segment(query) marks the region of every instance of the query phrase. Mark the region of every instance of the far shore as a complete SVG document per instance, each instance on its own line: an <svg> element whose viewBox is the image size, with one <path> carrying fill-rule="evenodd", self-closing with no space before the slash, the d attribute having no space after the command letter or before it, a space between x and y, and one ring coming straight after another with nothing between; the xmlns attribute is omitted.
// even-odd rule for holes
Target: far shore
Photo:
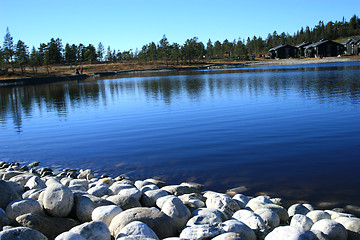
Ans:
<svg viewBox="0 0 360 240"><path fill-rule="evenodd" d="M128 74L132 74L164 72L192 71L195 70L218 69L226 69L248 67L274 66L298 65L341 62L360 61L360 57L331 57L333 58L311 59L294 59L272 60L251 61L243 62L229 62L207 63L190 66L184 66L180 67L176 66L172 67L139 68L114 71L106 71L110 69L109 64L99 64L96 68L94 72L87 72L83 74L66 74L46 75L26 77L12 77L12 76L0 78L0 86L19 85L42 83L72 80L82 80L91 77L101 77L119 75ZM100 66L104 66L103 71Z"/></svg>

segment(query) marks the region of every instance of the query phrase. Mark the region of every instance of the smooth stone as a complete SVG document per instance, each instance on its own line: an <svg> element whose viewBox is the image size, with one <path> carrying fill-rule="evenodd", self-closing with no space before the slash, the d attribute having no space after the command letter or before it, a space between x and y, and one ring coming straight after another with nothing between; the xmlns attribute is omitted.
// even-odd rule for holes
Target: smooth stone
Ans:
<svg viewBox="0 0 360 240"><path fill-rule="evenodd" d="M166 183L160 180L149 178L150 179L145 179L144 181L145 185L147 183L155 184L159 189L167 185L166 184Z"/></svg>
<svg viewBox="0 0 360 240"><path fill-rule="evenodd" d="M172 218L177 227L179 231L181 231L183 227L184 227L191 216L190 210L187 208L179 198L169 198L164 204L161 211L165 213L167 215Z"/></svg>
<svg viewBox="0 0 360 240"><path fill-rule="evenodd" d="M92 222L87 222L80 225L76 226L69 230L71 232L77 233L84 237L85 239L90 240L111 240L111 237L109 229L104 222L98 221L94 221Z"/></svg>
<svg viewBox="0 0 360 240"><path fill-rule="evenodd" d="M180 234L180 238L184 239L193 240L201 240L210 239L215 237L223 233L223 230L219 228L209 225L192 225L194 226L190 226L183 229Z"/></svg>
<svg viewBox="0 0 360 240"><path fill-rule="evenodd" d="M26 199L31 198L36 200L40 199L39 198L40 193L44 191L44 189L32 189L30 190L29 190L25 192L20 196L24 199Z"/></svg>
<svg viewBox="0 0 360 240"><path fill-rule="evenodd" d="M251 240L256 240L256 236L253 230L244 223L237 220L231 219L233 220L228 220L224 222L220 225L223 230L227 232L232 232L236 233L240 235L240 239Z"/></svg>
<svg viewBox="0 0 360 240"><path fill-rule="evenodd" d="M21 199L20 195L12 189L8 183L6 181L0 180L0 187L1 191L0 198L0 208L5 209L10 202Z"/></svg>
<svg viewBox="0 0 360 240"><path fill-rule="evenodd" d="M149 182L145 182L141 180L138 180L134 182L134 186L140 190L140 189L146 185L156 185L154 184Z"/></svg>
<svg viewBox="0 0 360 240"><path fill-rule="evenodd" d="M335 221L343 225L344 226L348 233L348 240L360 240L360 219L358 218L340 217L338 218L336 218Z"/></svg>
<svg viewBox="0 0 360 240"><path fill-rule="evenodd" d="M178 196L186 194L196 193L200 193L201 191L199 188L191 186L181 185L168 185L170 186L165 186L160 189L162 189L168 192L169 194Z"/></svg>
<svg viewBox="0 0 360 240"><path fill-rule="evenodd" d="M144 186L139 190L143 193L145 193L147 191L155 190L159 190L159 188L154 184L149 184Z"/></svg>
<svg viewBox="0 0 360 240"><path fill-rule="evenodd" d="M201 225L214 225L214 226L224 221L218 215L214 214L209 214L207 215L197 215L190 218L186 224L186 226Z"/></svg>
<svg viewBox="0 0 360 240"><path fill-rule="evenodd" d="M148 190L144 192L142 191L143 192L142 196L140 200L141 205L145 207L155 207L156 205L156 200L160 198L161 197L167 196L169 194L165 191L160 189L155 189L157 190ZM147 187L152 185L147 185L148 186L143 187L142 189ZM152 186L156 186L156 188L158 187L155 185Z"/></svg>
<svg viewBox="0 0 360 240"><path fill-rule="evenodd" d="M60 183L66 186L69 186L72 179L72 178L67 177L63 177L62 179L61 177Z"/></svg>
<svg viewBox="0 0 360 240"><path fill-rule="evenodd" d="M114 203L104 199L91 195L75 195L75 210L77 218L82 222L90 222L92 219L92 213L95 208L102 206L110 205L114 205Z"/></svg>
<svg viewBox="0 0 360 240"><path fill-rule="evenodd" d="M292 204L288 209L288 214L290 218L296 214L298 214L305 215L311 211L315 210L314 209L313 207L309 207L309 205L301 204Z"/></svg>
<svg viewBox="0 0 360 240"><path fill-rule="evenodd" d="M2 226L9 225L10 223L9 219L6 214L4 210L1 207L0 209L0 231L2 227Z"/></svg>
<svg viewBox="0 0 360 240"><path fill-rule="evenodd" d="M214 214L223 221L227 220L225 214L218 210L219 209L209 208L200 208L198 209L197 209L192 212L192 216L198 216L196 215L205 216Z"/></svg>
<svg viewBox="0 0 360 240"><path fill-rule="evenodd" d="M42 189L46 188L46 184L37 176L34 176L32 177L26 182L25 187L31 189Z"/></svg>
<svg viewBox="0 0 360 240"><path fill-rule="evenodd" d="M122 210L126 210L137 207L141 207L141 205L138 199L135 198L130 196L117 195L113 195L106 198L106 199L114 204L118 205Z"/></svg>
<svg viewBox="0 0 360 240"><path fill-rule="evenodd" d="M223 233L219 235L214 238L211 239L213 240L248 240L241 235L241 234L233 232L226 232L228 233Z"/></svg>
<svg viewBox="0 0 360 240"><path fill-rule="evenodd" d="M110 226L111 220L118 214L122 212L122 210L119 206L115 205L110 205L106 206L101 206L94 209L92 213L92 220L95 221L100 221L104 222L107 226Z"/></svg>
<svg viewBox="0 0 360 240"><path fill-rule="evenodd" d="M307 234L310 236L309 239L312 240L329 240L329 239L326 234L325 234L322 232L318 230L311 230L304 233ZM312 238L310 237L312 236Z"/></svg>
<svg viewBox="0 0 360 240"><path fill-rule="evenodd" d="M268 230L263 220L260 216L253 212L248 210L243 209L238 211L234 213L233 218L244 223L252 229L255 233L258 239L264 239L264 237L268 234Z"/></svg>
<svg viewBox="0 0 360 240"><path fill-rule="evenodd" d="M120 237L120 236L115 239L116 240L157 240L153 238L148 238L142 235L131 235L129 236Z"/></svg>
<svg viewBox="0 0 360 240"><path fill-rule="evenodd" d="M22 175L24 173L20 171L18 171L8 170L2 173L2 180L9 180L14 177L18 175Z"/></svg>
<svg viewBox="0 0 360 240"><path fill-rule="evenodd" d="M54 240L86 240L83 236L77 233L71 232L65 232L57 236Z"/></svg>
<svg viewBox="0 0 360 240"><path fill-rule="evenodd" d="M29 179L33 177L35 175L28 173L22 173L24 174L17 175L9 179L9 181L18 183L23 185L24 187L25 185Z"/></svg>
<svg viewBox="0 0 360 240"><path fill-rule="evenodd" d="M112 236L117 236L121 230L123 228L129 223L135 221L139 221L144 223L152 229L160 239L177 236L178 232L176 227L172 219L164 213L156 209L143 207L133 208L122 212L114 217L109 227Z"/></svg>
<svg viewBox="0 0 360 240"><path fill-rule="evenodd" d="M177 196L173 195L168 195L161 197L156 200L156 206L160 209L162 209L163 206L166 201L173 198L178 198Z"/></svg>
<svg viewBox="0 0 360 240"><path fill-rule="evenodd" d="M228 219L230 219L232 217L233 213L239 210L240 208L238 204L237 204L235 200L231 199L228 195L224 194L215 194L206 199L206 206L209 208L214 208L219 210L224 213L227 218Z"/></svg>
<svg viewBox="0 0 360 240"><path fill-rule="evenodd" d="M351 218L356 217L352 214L344 213L331 210L325 210L325 212L329 213L331 217L331 220L336 220L338 218L342 217Z"/></svg>
<svg viewBox="0 0 360 240"><path fill-rule="evenodd" d="M82 185L75 185L73 186L69 186L69 188L73 193L75 192L79 192L88 193L87 190L89 189L87 189Z"/></svg>
<svg viewBox="0 0 360 240"><path fill-rule="evenodd" d="M74 197L72 191L66 186L59 183L55 183L51 184L45 189L43 197L44 208L49 215L56 217L64 217L68 216L71 211L73 207L74 201Z"/></svg>
<svg viewBox="0 0 360 240"><path fill-rule="evenodd" d="M131 235L140 235L144 237L145 238L147 238L159 240L159 239L155 232L149 227L146 224L139 221L134 221L128 224L123 228L121 230L117 236L116 239L120 238L121 237L125 237Z"/></svg>
<svg viewBox="0 0 360 240"><path fill-rule="evenodd" d="M125 189L120 190L117 195L124 196L132 197L138 200L139 202L142 196L142 192L136 188L134 186L133 188Z"/></svg>
<svg viewBox="0 0 360 240"><path fill-rule="evenodd" d="M105 195L109 196L113 195L113 193L112 191L109 187L105 186L96 186L91 188L86 191L90 194L95 195L93 196L101 197Z"/></svg>
<svg viewBox="0 0 360 240"><path fill-rule="evenodd" d="M69 185L69 187L73 186L77 186L80 185L84 187L87 190L89 188L89 184L88 180L84 179L70 179L68 187Z"/></svg>
<svg viewBox="0 0 360 240"><path fill-rule="evenodd" d="M313 222L314 223L323 219L329 219L329 220L331 219L331 215L328 213L324 211L320 210L314 210L310 212L305 215L310 218Z"/></svg>
<svg viewBox="0 0 360 240"><path fill-rule="evenodd" d="M99 179L99 182L103 183L107 185L109 188L114 182L114 180L110 177L105 177L107 178L103 178Z"/></svg>
<svg viewBox="0 0 360 240"><path fill-rule="evenodd" d="M114 183L109 187L113 192L115 195L119 193L121 190L128 189L137 188L134 185L127 183L120 182L116 182Z"/></svg>
<svg viewBox="0 0 360 240"><path fill-rule="evenodd" d="M289 226L279 226L269 233L265 238L265 240L310 240L308 236L303 229L295 227Z"/></svg>
<svg viewBox="0 0 360 240"><path fill-rule="evenodd" d="M28 240L48 240L48 238L40 232L36 230L26 227L16 227L10 229L1 231L0 234L0 239L3 240L23 240L21 239Z"/></svg>
<svg viewBox="0 0 360 240"><path fill-rule="evenodd" d="M17 193L20 195L25 191L25 190L24 186L20 183L13 182L9 181L7 181L8 186L12 189Z"/></svg>
<svg viewBox="0 0 360 240"><path fill-rule="evenodd" d="M301 228L306 231L310 230L313 224L314 224L312 220L308 217L304 215L300 214L296 214L291 218L290 225L290 226L297 227Z"/></svg>
<svg viewBox="0 0 360 240"><path fill-rule="evenodd" d="M329 239L330 240L347 240L348 236L348 232L347 231L343 225L333 220L327 219L322 219L316 222L315 222L311 229L311 231L316 230L320 231L327 235L327 236Z"/></svg>
<svg viewBox="0 0 360 240"><path fill-rule="evenodd" d="M244 195L239 193L240 194L236 194L231 198L236 201L241 209L244 209L245 208L247 204L250 200L247 196Z"/></svg>
<svg viewBox="0 0 360 240"><path fill-rule="evenodd" d="M87 169L85 170L81 170L79 171L79 175L76 177L79 179L85 179L90 180L94 178L94 173L91 169Z"/></svg>
<svg viewBox="0 0 360 240"><path fill-rule="evenodd" d="M40 204L37 200L31 199L22 199L24 200L19 200L11 202L6 208L6 213L10 221L14 221L18 216L29 213L42 214L44 213Z"/></svg>
<svg viewBox="0 0 360 240"><path fill-rule="evenodd" d="M279 226L280 224L280 220L279 216L276 212L271 209L263 208L259 209L254 212L257 214L263 219L265 224L269 230L271 230Z"/></svg>
<svg viewBox="0 0 360 240"><path fill-rule="evenodd" d="M262 206L266 204L274 204L270 199L270 198L263 196L259 196L254 198L253 198L249 200L245 207L247 209L251 209L252 211L256 211L258 209Z"/></svg>
<svg viewBox="0 0 360 240"><path fill-rule="evenodd" d="M205 203L206 199L199 194L193 193L192 194L188 194L180 195L179 198L187 207L192 208L201 208L205 207Z"/></svg>
<svg viewBox="0 0 360 240"><path fill-rule="evenodd" d="M29 214L25 214L17 217L16 220L17 223L25 227L28 227L37 230L42 233L46 236L51 239L53 239L60 234L67 231L72 228L79 224L78 222L72 219L68 218L49 217L31 213Z"/></svg>
<svg viewBox="0 0 360 240"><path fill-rule="evenodd" d="M274 204L266 204L257 210L262 209L269 209L273 211L279 216L280 222L280 223L284 224L288 222L289 218L288 212L287 211L284 207ZM256 209L255 211L257 211Z"/></svg>

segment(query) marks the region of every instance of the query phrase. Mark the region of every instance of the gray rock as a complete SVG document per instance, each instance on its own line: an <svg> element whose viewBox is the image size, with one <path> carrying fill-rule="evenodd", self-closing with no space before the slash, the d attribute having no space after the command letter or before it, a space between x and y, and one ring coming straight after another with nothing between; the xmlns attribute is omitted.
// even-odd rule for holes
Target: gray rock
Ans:
<svg viewBox="0 0 360 240"><path fill-rule="evenodd" d="M44 208L49 215L56 217L67 217L72 209L74 201L74 197L72 191L66 186L59 183L55 184L56 183L53 183L46 188L44 192L43 198Z"/></svg>
<svg viewBox="0 0 360 240"><path fill-rule="evenodd" d="M22 196L23 199L31 198L36 200L40 199L39 198L40 193L44 191L44 189L31 189L33 190L29 190L23 193Z"/></svg>
<svg viewBox="0 0 360 240"><path fill-rule="evenodd" d="M84 187L87 190L89 188L89 184L88 180L84 179L72 179L66 178L69 179L65 181L69 181L69 182L68 186L70 187L75 186L79 186L79 185Z"/></svg>
<svg viewBox="0 0 360 240"><path fill-rule="evenodd" d="M311 231L316 230L320 231L327 235L327 236L329 239L330 240L346 240L348 237L348 233L344 226L341 224L333 220L326 219L322 219L314 223L313 227L312 225Z"/></svg>
<svg viewBox="0 0 360 240"><path fill-rule="evenodd" d="M113 218L109 227L112 236L117 236L123 227L124 227L129 223L135 221L139 221L144 223L152 229L160 239L176 236L178 234L177 229L172 219L164 213L152 208L140 207L138 208L133 208L122 212Z"/></svg>
<svg viewBox="0 0 360 240"><path fill-rule="evenodd" d="M157 240L153 238L148 238L142 235L129 235L131 236L127 236L121 237L119 236L115 239L118 240Z"/></svg>
<svg viewBox="0 0 360 240"><path fill-rule="evenodd" d="M90 190L86 191L90 194L95 195L93 196L101 197L106 195L109 196L113 195L113 193L111 189L109 189L109 187L101 185L96 186L88 189Z"/></svg>
<svg viewBox="0 0 360 240"><path fill-rule="evenodd" d="M244 237L240 234L233 232L226 232L228 233L223 233L219 235L214 238L211 239L213 240L247 240L246 238L242 238Z"/></svg>
<svg viewBox="0 0 360 240"><path fill-rule="evenodd" d="M129 183L120 182L116 182L114 183L109 187L113 192L115 195L119 193L122 190L127 189L131 189L135 188L135 189L137 188L133 185Z"/></svg>
<svg viewBox="0 0 360 240"><path fill-rule="evenodd" d="M265 238L265 240L310 240L303 229L295 227L289 226L279 226L269 233Z"/></svg>
<svg viewBox="0 0 360 240"><path fill-rule="evenodd" d="M296 214L298 214L305 215L311 211L312 211L315 209L308 204L307 205L303 204L292 204L288 209L288 214L290 218Z"/></svg>
<svg viewBox="0 0 360 240"><path fill-rule="evenodd" d="M268 230L263 220L260 216L253 212L248 210L243 209L238 211L234 213L233 218L244 223L254 231L257 237L257 239L264 239L264 237L268 234Z"/></svg>
<svg viewBox="0 0 360 240"><path fill-rule="evenodd" d="M262 208L255 211L256 215L257 214L264 220L265 224L269 230L271 230L279 226L280 224L280 219L278 215L274 210L266 208Z"/></svg>
<svg viewBox="0 0 360 240"><path fill-rule="evenodd" d="M237 220L227 220L221 224L221 228L226 232L232 232L236 233L240 235L241 239L252 240L256 240L256 236L253 230L250 228L244 223Z"/></svg>
<svg viewBox="0 0 360 240"><path fill-rule="evenodd" d="M22 173L24 174L17 175L9 179L9 181L18 183L22 185L23 186L25 186L26 182L32 177L35 175L27 173Z"/></svg>
<svg viewBox="0 0 360 240"><path fill-rule="evenodd" d="M109 201L117 205L123 210L125 210L137 207L141 207L141 205L139 201L135 198L130 196L117 195L113 195L106 198Z"/></svg>
<svg viewBox="0 0 360 240"><path fill-rule="evenodd" d="M120 233L117 235L116 239L120 238L118 237L123 237L131 235L140 235L146 238L154 239L158 240L159 239L153 230L150 228L145 224L139 221L133 221L125 226L125 227L121 229Z"/></svg>
<svg viewBox="0 0 360 240"><path fill-rule="evenodd" d="M87 222L91 221L92 213L94 209L100 206L113 205L114 203L104 199L91 195L75 195L75 212L78 219L82 222Z"/></svg>
<svg viewBox="0 0 360 240"><path fill-rule="evenodd" d="M164 204L162 208L162 212L163 212L167 215L172 218L178 229L178 231L181 231L183 227L184 227L191 216L191 214L189 210L183 203L179 198L172 198L167 200Z"/></svg>
<svg viewBox="0 0 360 240"><path fill-rule="evenodd" d="M304 233L308 236L310 240L329 240L328 236L322 232L318 230L313 230L311 231L307 231Z"/></svg>
<svg viewBox="0 0 360 240"><path fill-rule="evenodd" d="M189 219L187 223L186 222L186 226L201 225L211 225L215 226L224 221L217 215L212 213L211 215L210 213L207 215L197 215Z"/></svg>
<svg viewBox="0 0 360 240"><path fill-rule="evenodd" d="M61 234L56 237L55 240L86 240L83 236L77 233L69 232L65 232Z"/></svg>
<svg viewBox="0 0 360 240"><path fill-rule="evenodd" d="M46 236L51 239L53 239L60 234L67 231L80 223L72 219L68 218L62 218L42 216L41 215L35 214L29 213L31 214L25 214L17 217L16 220L17 223L25 227L28 227L36 230L42 233Z"/></svg>
<svg viewBox="0 0 360 240"><path fill-rule="evenodd" d="M79 179L85 179L90 180L94 178L94 173L91 169L87 169L85 170L80 170L80 172L78 176L76 177Z"/></svg>
<svg viewBox="0 0 360 240"><path fill-rule="evenodd" d="M0 180L0 187L1 191L0 198L0 208L5 209L10 202L21 199L19 194L12 189L8 183L2 180Z"/></svg>
<svg viewBox="0 0 360 240"><path fill-rule="evenodd" d="M246 204L245 208L250 210L255 211L260 208L262 208L263 205L268 204L274 204L270 199L270 198L263 196L260 196L253 198L249 200L250 201Z"/></svg>
<svg viewBox="0 0 360 240"><path fill-rule="evenodd" d="M148 184L144 186L139 190L143 193L147 191L154 190L159 190L159 188L154 184Z"/></svg>
<svg viewBox="0 0 360 240"><path fill-rule="evenodd" d="M110 224L112 219L118 214L122 212L122 210L119 206L115 205L110 205L106 206L101 206L94 209L92 213L92 220L95 221L100 221L104 222L108 227Z"/></svg>
<svg viewBox="0 0 360 240"><path fill-rule="evenodd" d="M200 208L198 209L197 209L192 212L192 216L196 216L198 215L202 216L206 216L214 214L218 217L216 218L222 219L222 221L223 221L227 220L226 216L220 211L218 209L210 208Z"/></svg>
<svg viewBox="0 0 360 240"><path fill-rule="evenodd" d="M14 221L18 216L29 213L42 214L43 214L42 208L40 204L37 200L31 199L22 199L24 200L20 200L14 201L10 203L9 204L6 209L6 213L10 221Z"/></svg>
<svg viewBox="0 0 360 240"><path fill-rule="evenodd" d="M10 222L5 212L1 207L0 210L0 231L2 227L2 226L9 225L10 223Z"/></svg>
<svg viewBox="0 0 360 240"><path fill-rule="evenodd" d="M328 213L324 211L320 210L313 210L306 214L306 216L310 218L313 222L314 223L315 223L320 220L325 219L329 219L329 220L331 219L331 215Z"/></svg>
<svg viewBox="0 0 360 240"><path fill-rule="evenodd" d="M26 181L25 187L29 189L42 189L46 188L46 184L38 177L36 176L31 177L27 182Z"/></svg>
<svg viewBox="0 0 360 240"><path fill-rule="evenodd" d="M279 216L280 222L280 223L284 224L288 222L289 218L289 216L287 210L281 206L274 204L266 204L259 208L260 209L269 209L273 211Z"/></svg>
<svg viewBox="0 0 360 240"><path fill-rule="evenodd" d="M223 233L223 230L219 228L209 225L196 225L188 227L187 227L182 230L180 234L180 238L184 239L193 240L201 240L210 239L215 237Z"/></svg>
<svg viewBox="0 0 360 240"><path fill-rule="evenodd" d="M313 224L314 224L312 220L308 217L304 215L300 214L294 214L292 218L290 224L290 226L297 227L301 228L306 231L310 230Z"/></svg>
<svg viewBox="0 0 360 240"><path fill-rule="evenodd" d="M18 171L8 170L2 173L2 180L9 180L14 177L18 175L22 175L24 173L20 171Z"/></svg>
<svg viewBox="0 0 360 240"><path fill-rule="evenodd" d="M122 196L126 196L136 198L138 200L140 200L142 196L142 192L136 188L134 186L133 188L123 189L118 192L118 195Z"/></svg>
<svg viewBox="0 0 360 240"><path fill-rule="evenodd" d="M340 217L338 218L336 218L335 221L338 222L344 226L348 233L348 240L360 240L360 219L358 218Z"/></svg>
<svg viewBox="0 0 360 240"><path fill-rule="evenodd" d="M158 188L162 188L162 187L166 186L166 183L160 180L154 179L148 179L144 180L145 185L147 183L155 184Z"/></svg>
<svg viewBox="0 0 360 240"><path fill-rule="evenodd" d="M166 201L173 198L178 198L177 196L173 195L168 195L161 197L156 200L156 206L161 209L162 209L163 206Z"/></svg>
<svg viewBox="0 0 360 240"><path fill-rule="evenodd" d="M147 207L155 207L156 205L156 200L161 197L169 195L168 194L167 192L163 190L158 189L156 190L148 190L144 192L143 192L142 196L140 200L141 205ZM142 187L145 188L152 185L147 185L148 186ZM157 186L155 185L153 185L153 186Z"/></svg>
<svg viewBox="0 0 360 240"><path fill-rule="evenodd" d="M342 217L351 218L356 217L352 214L344 213L331 210L325 210L325 212L329 213L331 217L331 220L336 220L338 218Z"/></svg>
<svg viewBox="0 0 360 240"><path fill-rule="evenodd" d="M236 194L231 198L236 201L241 209L245 208L247 204L250 200L247 196L244 195L239 193L240 194Z"/></svg>
<svg viewBox="0 0 360 240"><path fill-rule="evenodd" d="M111 240L111 237L110 232L106 224L100 221L96 221L92 222L89 222L76 226L69 230L71 232L77 233L84 237L85 239L90 240Z"/></svg>
<svg viewBox="0 0 360 240"><path fill-rule="evenodd" d="M187 207L192 208L201 208L205 207L205 203L206 199L202 197L202 195L194 193L190 194L188 194L180 195L179 198Z"/></svg>
<svg viewBox="0 0 360 240"><path fill-rule="evenodd" d="M44 235L38 231L30 228L24 227L16 227L14 228L13 228L6 230L0 232L0 239L3 240L15 240L19 239L34 240L48 240L48 238Z"/></svg>
<svg viewBox="0 0 360 240"><path fill-rule="evenodd" d="M237 204L235 200L231 199L228 195L224 194L214 194L207 198L206 202L206 206L209 208L214 208L219 210L224 213L227 218L228 219L230 219L232 217L233 213L240 209L239 205Z"/></svg>
<svg viewBox="0 0 360 240"><path fill-rule="evenodd" d="M199 188L191 186L181 185L169 185L171 186L167 186L160 188L168 192L169 194L179 196L184 194L199 193L202 191Z"/></svg>

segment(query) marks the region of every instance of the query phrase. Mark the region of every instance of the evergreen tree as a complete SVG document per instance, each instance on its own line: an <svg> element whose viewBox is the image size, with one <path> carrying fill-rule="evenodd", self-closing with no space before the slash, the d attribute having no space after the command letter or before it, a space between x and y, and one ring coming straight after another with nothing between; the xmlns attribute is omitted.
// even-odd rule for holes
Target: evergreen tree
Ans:
<svg viewBox="0 0 360 240"><path fill-rule="evenodd" d="M98 44L98 48L96 54L99 62L103 61L103 56L105 51L104 47L101 42Z"/></svg>
<svg viewBox="0 0 360 240"><path fill-rule="evenodd" d="M168 66L168 62L170 55L170 45L166 37L166 35L163 35L163 37L159 42L159 49L160 55L161 55L164 60L165 58L166 64L166 66Z"/></svg>
<svg viewBox="0 0 360 240"><path fill-rule="evenodd" d="M90 62L91 64L95 62L96 62L97 56L95 47L91 44L89 44L85 49L84 56L85 60Z"/></svg>
<svg viewBox="0 0 360 240"><path fill-rule="evenodd" d="M16 62L19 63L22 73L24 73L25 67L24 69L24 65L28 63L29 57L28 48L23 41L19 40L17 43L16 47L15 56Z"/></svg>
<svg viewBox="0 0 360 240"><path fill-rule="evenodd" d="M10 33L9 28L6 29L6 34L4 38L3 49L3 51L4 59L7 64L11 64L12 68L13 72L14 71L13 60L14 52L13 38Z"/></svg>
<svg viewBox="0 0 360 240"><path fill-rule="evenodd" d="M213 57L213 48L214 48L212 43L210 39L209 39L207 43L206 52L207 57L208 59L212 59Z"/></svg>

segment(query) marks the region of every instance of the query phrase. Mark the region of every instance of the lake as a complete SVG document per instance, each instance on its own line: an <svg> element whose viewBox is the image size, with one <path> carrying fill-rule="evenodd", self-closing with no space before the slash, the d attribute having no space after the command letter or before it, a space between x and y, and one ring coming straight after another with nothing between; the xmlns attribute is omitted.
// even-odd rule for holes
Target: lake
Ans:
<svg viewBox="0 0 360 240"><path fill-rule="evenodd" d="M359 177L360 163L360 61L350 62L267 67L227 69L141 75L127 75L109 79L93 79L0 88L0 161L15 161L25 164L39 160L42 166L49 166L56 169L69 168L90 168L98 173L113 176L124 174L132 179L159 178L169 184L178 184L184 181L192 181L204 184L206 189L224 192L230 188L246 186L245 194L252 195L262 192L292 200L305 200L315 203L323 201L360 205Z"/></svg>

